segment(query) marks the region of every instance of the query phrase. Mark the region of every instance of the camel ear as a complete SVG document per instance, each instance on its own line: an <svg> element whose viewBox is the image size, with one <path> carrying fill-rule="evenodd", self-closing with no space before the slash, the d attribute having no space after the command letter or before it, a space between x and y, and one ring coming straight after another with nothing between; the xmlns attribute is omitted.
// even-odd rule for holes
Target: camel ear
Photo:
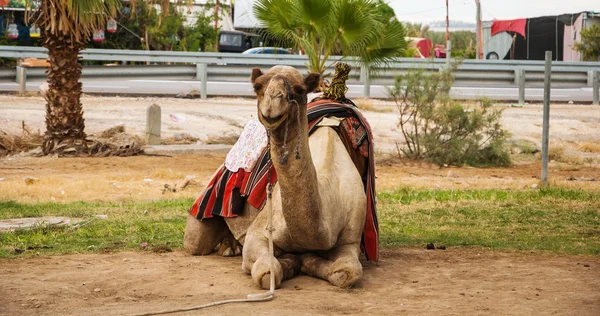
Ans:
<svg viewBox="0 0 600 316"><path fill-rule="evenodd" d="M253 68L251 76L251 82L254 84L257 78L263 75L262 70L261 72L260 68Z"/></svg>
<svg viewBox="0 0 600 316"><path fill-rule="evenodd" d="M309 93L314 91L318 86L320 81L320 77L321 77L319 73L309 73L304 79L304 83L306 87L306 93Z"/></svg>

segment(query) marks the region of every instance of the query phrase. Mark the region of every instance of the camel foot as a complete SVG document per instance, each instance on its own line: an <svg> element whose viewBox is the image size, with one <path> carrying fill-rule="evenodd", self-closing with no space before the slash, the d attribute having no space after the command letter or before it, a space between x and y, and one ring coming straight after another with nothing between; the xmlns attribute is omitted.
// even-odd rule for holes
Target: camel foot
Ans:
<svg viewBox="0 0 600 316"><path fill-rule="evenodd" d="M297 256L293 254L288 253L277 258L282 267L283 276L283 280L288 280L300 273L302 263L301 259Z"/></svg>
<svg viewBox="0 0 600 316"><path fill-rule="evenodd" d="M228 257L232 257L236 256L241 255L242 251L241 250L241 245L231 234L223 239L217 252L219 256Z"/></svg>
<svg viewBox="0 0 600 316"><path fill-rule="evenodd" d="M254 264L251 272L252 278L255 284L261 288L266 290L270 289L270 267L267 257L260 257ZM278 260L272 257L270 258L273 262L273 267L275 274L275 288L279 288L281 284L283 278L283 274L282 267Z"/></svg>
<svg viewBox="0 0 600 316"><path fill-rule="evenodd" d="M350 288L359 281L362 277L363 272L360 263L355 264L347 263L338 269L333 269L333 272L328 276L327 280L334 285L343 288ZM334 266L336 265L334 262Z"/></svg>
<svg viewBox="0 0 600 316"><path fill-rule="evenodd" d="M361 277L354 277L349 273L345 271L338 271L333 273L329 276L328 281L334 285L341 288L349 288L353 286L360 278Z"/></svg>

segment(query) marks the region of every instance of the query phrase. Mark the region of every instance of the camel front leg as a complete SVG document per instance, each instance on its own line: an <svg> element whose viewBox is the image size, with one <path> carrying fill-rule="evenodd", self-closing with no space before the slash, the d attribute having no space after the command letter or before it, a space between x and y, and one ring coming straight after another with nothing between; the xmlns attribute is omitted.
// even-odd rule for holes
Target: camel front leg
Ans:
<svg viewBox="0 0 600 316"><path fill-rule="evenodd" d="M213 252L215 247L227 237L232 235L224 220L220 217L208 218L201 221L188 213L184 238L184 249L189 253L193 255L207 255ZM223 255L224 250L219 254ZM232 252L235 253L235 248Z"/></svg>
<svg viewBox="0 0 600 316"><path fill-rule="evenodd" d="M300 272L301 261L298 257L292 254L283 254L278 249L274 249L275 255L271 256L268 249L268 239L262 235L254 234L248 234L243 249L243 262L242 267L245 272L251 275L254 283L263 289L269 289L270 285L270 275L271 271L270 262L273 261L273 268L275 276L275 287L279 288L283 280L289 279L296 275Z"/></svg>
<svg viewBox="0 0 600 316"><path fill-rule="evenodd" d="M328 258L323 258L311 253L304 254L301 258L302 262L301 271L311 276L327 280L334 285L343 288L348 288L352 286L361 279L363 273L362 266L359 260L360 250L359 244L338 245L330 251L326 256Z"/></svg>

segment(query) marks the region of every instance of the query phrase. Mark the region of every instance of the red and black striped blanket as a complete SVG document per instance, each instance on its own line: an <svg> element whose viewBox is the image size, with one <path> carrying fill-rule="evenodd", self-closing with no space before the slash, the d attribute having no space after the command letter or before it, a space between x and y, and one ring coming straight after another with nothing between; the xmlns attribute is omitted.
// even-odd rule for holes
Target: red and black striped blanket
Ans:
<svg viewBox="0 0 600 316"><path fill-rule="evenodd" d="M224 164L217 170L190 209L189 213L200 220L214 216L233 217L241 214L246 202L258 209L262 209L266 201L267 194L266 189L270 171L271 184L277 183L277 175L270 158L270 154L266 148L250 173L240 169L236 172L229 171ZM307 104L308 128L309 134L316 130L317 125L324 117L331 117L344 118L339 128L345 128L347 132L338 134L345 136L355 150L364 156L367 161L366 170L362 176L367 198L367 207L365 227L362 239L362 248L368 260L377 261L379 254L379 231L376 210L375 187L375 176L373 142L370 126L356 106L329 100L318 100Z"/></svg>

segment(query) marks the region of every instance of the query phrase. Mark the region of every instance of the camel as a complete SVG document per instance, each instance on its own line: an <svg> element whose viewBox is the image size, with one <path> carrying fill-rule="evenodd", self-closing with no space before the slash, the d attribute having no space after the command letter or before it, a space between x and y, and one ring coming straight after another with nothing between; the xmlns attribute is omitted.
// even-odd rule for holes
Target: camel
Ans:
<svg viewBox="0 0 600 316"><path fill-rule="evenodd" d="M230 218L210 218L200 221L188 214L183 247L191 254L204 255L211 253L220 242L219 254L234 255L240 252L236 242L242 244L242 269L251 276L254 283L264 289L269 289L270 263L274 259L275 284L278 289L282 281L289 279L301 272L311 276L327 280L338 287L349 288L362 278L362 266L359 260L361 252L361 237L365 224L367 198L361 177L337 132L331 127L321 126L308 137L307 127L307 93L314 91L320 80L320 74L312 73L304 77L292 66L275 66L265 73L255 67L250 78L258 100L258 118L270 135L269 139L270 153L278 178L272 192L274 258L269 254L267 234L267 212L261 212L246 203L242 215Z"/></svg>

